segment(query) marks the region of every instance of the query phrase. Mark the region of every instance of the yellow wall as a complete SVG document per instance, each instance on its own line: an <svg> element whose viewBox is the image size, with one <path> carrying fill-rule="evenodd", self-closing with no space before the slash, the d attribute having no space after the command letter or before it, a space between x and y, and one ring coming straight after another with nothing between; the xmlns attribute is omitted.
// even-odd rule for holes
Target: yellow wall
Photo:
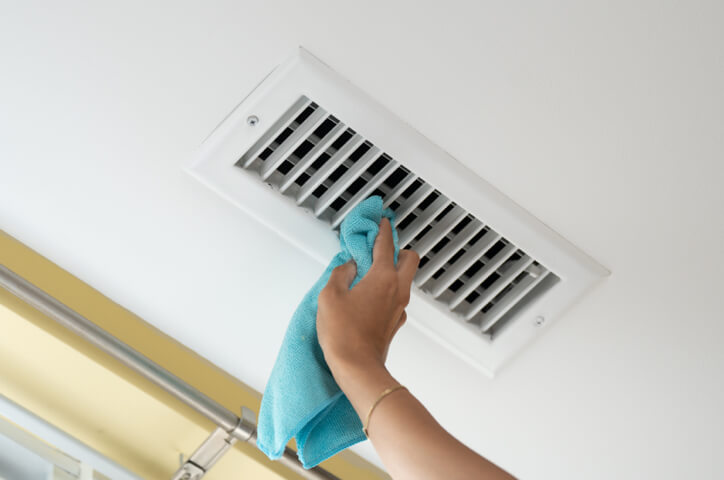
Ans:
<svg viewBox="0 0 724 480"><path fill-rule="evenodd" d="M189 454L203 441L214 426L204 418L157 387L0 288L0 390L6 396L141 476L150 479L167 479L178 466L178 453ZM0 262L12 270L231 410L238 412L242 404L257 412L261 397L258 393L121 307L6 234L0 231ZM211 479L251 478L258 479L299 478L280 465L270 461L251 445L239 443L205 477ZM382 472L348 451L322 464L343 479L387 478Z"/></svg>

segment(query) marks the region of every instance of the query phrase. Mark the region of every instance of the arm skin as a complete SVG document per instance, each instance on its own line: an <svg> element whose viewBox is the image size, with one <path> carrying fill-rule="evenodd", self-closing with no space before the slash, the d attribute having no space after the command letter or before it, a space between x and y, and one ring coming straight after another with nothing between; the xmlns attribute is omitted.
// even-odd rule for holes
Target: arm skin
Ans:
<svg viewBox="0 0 724 480"><path fill-rule="evenodd" d="M405 308L409 301L410 290L419 260L418 254L410 250L400 251L396 268L394 264L391 226L387 219L383 219L373 252L373 267L353 289L349 288L357 272L353 261L334 269L327 285L320 295L317 322L318 337L326 360L335 379L352 404L363 423L371 406L384 390L399 385L385 367L388 348L396 332L406 321ZM368 427L369 437L389 472L395 480L471 480L509 480L513 477L461 443L440 426L420 402L404 388L389 394L377 406L371 416Z"/></svg>

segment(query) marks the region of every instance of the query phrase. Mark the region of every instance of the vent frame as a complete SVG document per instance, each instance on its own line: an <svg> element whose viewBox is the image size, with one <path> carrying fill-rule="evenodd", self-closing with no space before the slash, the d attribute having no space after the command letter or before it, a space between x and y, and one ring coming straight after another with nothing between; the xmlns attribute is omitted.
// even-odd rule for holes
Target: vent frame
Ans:
<svg viewBox="0 0 724 480"><path fill-rule="evenodd" d="M454 315L443 305L415 287L408 310L410 323L463 359L491 377L522 348L545 329L539 324L548 325L607 273L605 269L398 118L301 48L288 61L278 67L223 120L201 146L187 171L324 265L338 249L338 241L327 224L299 214L301 209L292 198L281 194L257 174L237 167L237 162L265 136L268 130L290 107L304 97L314 102L421 178L434 179L434 188L485 223L555 274L558 281L534 301L520 307L513 322L509 322L493 342L479 334L479 329ZM258 119L257 123L247 121L252 116ZM441 321L440 314L453 321ZM305 208L313 218L315 213Z"/></svg>

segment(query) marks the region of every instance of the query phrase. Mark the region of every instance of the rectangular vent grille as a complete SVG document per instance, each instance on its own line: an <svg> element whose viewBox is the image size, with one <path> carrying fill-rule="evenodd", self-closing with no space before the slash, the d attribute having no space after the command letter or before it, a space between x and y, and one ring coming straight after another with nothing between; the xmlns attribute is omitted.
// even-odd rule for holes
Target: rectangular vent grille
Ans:
<svg viewBox="0 0 724 480"><path fill-rule="evenodd" d="M417 286L488 338L493 339L514 316L516 308L536 298L558 281L558 277L521 249L439 191L350 127L303 95L237 162L236 166L256 173L266 182L336 230L346 214L360 202L372 195L382 196L384 204L395 211L401 248L413 248L421 257L420 268L415 280Z"/></svg>

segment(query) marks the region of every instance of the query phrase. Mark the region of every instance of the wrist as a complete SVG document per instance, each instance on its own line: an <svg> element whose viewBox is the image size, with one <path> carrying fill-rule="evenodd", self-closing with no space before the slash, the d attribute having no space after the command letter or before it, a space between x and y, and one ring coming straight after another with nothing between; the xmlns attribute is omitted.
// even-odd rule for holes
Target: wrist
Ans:
<svg viewBox="0 0 724 480"><path fill-rule="evenodd" d="M340 387L346 393L353 387L360 387L367 384L389 384L396 383L380 359L373 356L361 355L363 356L342 355L344 356L333 356L327 361L333 376Z"/></svg>
<svg viewBox="0 0 724 480"><path fill-rule="evenodd" d="M333 375L342 377L343 378L356 375L361 371L379 370L385 368L383 363L373 355L365 354L355 354L348 352L329 356L327 362Z"/></svg>
<svg viewBox="0 0 724 480"><path fill-rule="evenodd" d="M343 360L333 361L330 367L335 380L356 411L361 421L365 422L371 408L382 393L388 389L392 389L400 385L389 372L381 361L374 359L358 359L352 360L347 356Z"/></svg>

